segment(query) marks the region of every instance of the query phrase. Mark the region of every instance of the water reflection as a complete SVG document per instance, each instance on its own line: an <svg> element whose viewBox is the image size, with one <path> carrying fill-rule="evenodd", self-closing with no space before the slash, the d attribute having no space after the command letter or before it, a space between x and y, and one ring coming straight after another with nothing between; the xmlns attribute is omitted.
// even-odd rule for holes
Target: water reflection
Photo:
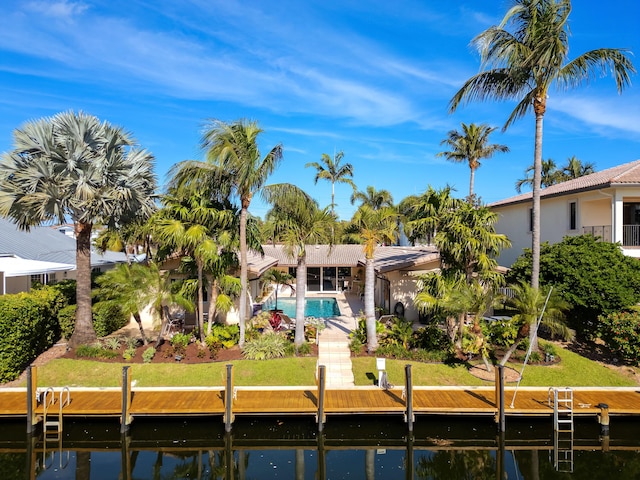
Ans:
<svg viewBox="0 0 640 480"><path fill-rule="evenodd" d="M508 421L506 435L498 436L491 420L420 418L412 435L407 435L406 424L382 418L345 417L328 422L321 436L313 422L276 419L244 419L236 421L232 434L225 434L221 422L210 419L191 419L187 421L137 419L129 435L120 435L119 423L111 422L66 422L61 444L43 442L40 436L27 437L24 422L3 422L0 432L0 479L187 479L394 479L555 479L640 478L640 441L637 434L640 421L618 419L612 423L611 437L601 437L598 424L593 419L576 424L568 462L559 463L552 426L548 421L537 423Z"/></svg>

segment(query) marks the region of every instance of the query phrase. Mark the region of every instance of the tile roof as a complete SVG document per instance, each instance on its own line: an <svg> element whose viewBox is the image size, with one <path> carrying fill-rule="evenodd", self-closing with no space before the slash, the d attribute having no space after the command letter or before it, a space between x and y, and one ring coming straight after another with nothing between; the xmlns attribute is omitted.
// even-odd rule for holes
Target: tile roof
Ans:
<svg viewBox="0 0 640 480"><path fill-rule="evenodd" d="M13 221L0 217L0 254L8 254L27 259L76 265L76 244L75 239L60 232L56 229L46 226L32 227L29 232L19 230ZM117 263L126 261L126 256L119 252L105 252L101 254L91 251L91 265L95 267L100 265Z"/></svg>
<svg viewBox="0 0 640 480"><path fill-rule="evenodd" d="M635 161L620 165L588 175L556 184L542 189L540 198L559 196L618 185L640 185L640 159ZM495 207L527 202L532 199L532 191L524 194L519 195L488 204L489 207Z"/></svg>
<svg viewBox="0 0 640 480"><path fill-rule="evenodd" d="M375 267L377 271L382 272L408 268L439 259L438 250L432 246L411 247L383 246L376 249L375 258ZM350 266L354 267L364 265L366 261L362 245L313 245L307 247L307 256L306 263L307 267L322 266ZM278 266L285 267L293 267L297 265L296 259L288 255L283 245L264 245L265 258L273 259ZM256 259L261 258L256 254Z"/></svg>

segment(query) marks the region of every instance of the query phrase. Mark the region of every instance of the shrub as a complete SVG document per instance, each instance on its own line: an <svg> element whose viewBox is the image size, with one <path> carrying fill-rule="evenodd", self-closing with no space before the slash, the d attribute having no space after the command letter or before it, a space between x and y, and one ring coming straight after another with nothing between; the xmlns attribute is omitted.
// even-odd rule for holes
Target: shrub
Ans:
<svg viewBox="0 0 640 480"><path fill-rule="evenodd" d="M170 342L173 348L174 353L178 355L183 355L186 351L186 347L188 346L190 339L190 335L185 333L177 333L171 338Z"/></svg>
<svg viewBox="0 0 640 480"><path fill-rule="evenodd" d="M287 342L285 352L285 356L291 357L300 355L301 356L307 356L311 354L311 344L307 342L303 343L298 347L292 342Z"/></svg>
<svg viewBox="0 0 640 480"><path fill-rule="evenodd" d="M144 350L142 354L142 358L144 363L150 363L154 357L156 353L156 349L153 347L148 347L148 348Z"/></svg>
<svg viewBox="0 0 640 480"><path fill-rule="evenodd" d="M355 354L359 354L362 350L364 345L362 341L359 338L353 337L349 345L350 350Z"/></svg>
<svg viewBox="0 0 640 480"><path fill-rule="evenodd" d="M121 339L117 337L108 337L103 340L103 342L105 347L111 350L117 350L120 348L121 344Z"/></svg>
<svg viewBox="0 0 640 480"><path fill-rule="evenodd" d="M264 360L285 357L287 342L285 336L275 333L267 333L260 336L250 342L246 342L242 350L244 357L251 360Z"/></svg>
<svg viewBox="0 0 640 480"><path fill-rule="evenodd" d="M570 304L571 308L567 315L570 325L577 333L592 336L597 330L598 317L627 309L640 301L640 262L636 259L624 256L619 245L606 242L600 242L590 235L565 237L563 241L553 245L545 244L541 245L540 272L540 285L553 285L563 300ZM526 249L524 254L513 264L507 278L509 283L528 282L531 275L531 251Z"/></svg>
<svg viewBox="0 0 640 480"><path fill-rule="evenodd" d="M29 363L33 361L39 354L51 347L60 336L60 330L58 320L58 313L64 305L64 297L57 291L47 286L29 293L21 293L13 295L4 295L0 297L0 383L15 379Z"/></svg>
<svg viewBox="0 0 640 480"><path fill-rule="evenodd" d="M225 325L218 323L214 323L212 326L211 336L213 337L214 341L218 342L223 348L231 348L239 342L239 326L236 324L229 325Z"/></svg>
<svg viewBox="0 0 640 480"><path fill-rule="evenodd" d="M77 305L73 304L63 307L58 313L58 321L60 328L62 338L69 339L73 333L75 326L75 316Z"/></svg>
<svg viewBox="0 0 640 480"><path fill-rule="evenodd" d="M118 305L111 302L98 302L92 306L93 324L97 336L102 337L106 336L114 332L127 325L129 318L123 314L122 310Z"/></svg>
<svg viewBox="0 0 640 480"><path fill-rule="evenodd" d="M626 361L636 365L640 364L640 313L636 312L619 312L599 317L599 334L601 338L608 346L612 352L620 356Z"/></svg>
<svg viewBox="0 0 640 480"><path fill-rule="evenodd" d="M106 350L103 346L99 344L93 345L79 345L76 349L76 356L83 358L115 358L118 354L115 352L110 350Z"/></svg>
<svg viewBox="0 0 640 480"><path fill-rule="evenodd" d="M134 348L128 347L123 353L123 359L127 361L129 361L135 357L136 352L136 348Z"/></svg>
<svg viewBox="0 0 640 480"><path fill-rule="evenodd" d="M419 349L439 351L446 348L449 344L447 336L435 323L431 323L418 329L414 338L414 346Z"/></svg>

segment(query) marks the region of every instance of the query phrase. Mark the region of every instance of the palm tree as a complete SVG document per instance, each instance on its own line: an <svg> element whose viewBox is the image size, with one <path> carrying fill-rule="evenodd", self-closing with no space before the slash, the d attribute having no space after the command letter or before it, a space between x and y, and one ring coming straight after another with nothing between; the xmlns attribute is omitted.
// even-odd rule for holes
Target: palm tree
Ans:
<svg viewBox="0 0 640 480"><path fill-rule="evenodd" d="M228 176L231 189L239 198L241 207L240 216L240 269L241 291L239 306L240 347L244 346L247 314L248 280L248 267L247 218L249 206L254 195L262 189L268 178L275 169L282 158L282 146L279 144L270 149L266 155L262 158L258 146L258 137L262 131L256 122L240 120L231 123L227 123L217 120L212 120L203 135L202 146L206 152L207 160L217 167Z"/></svg>
<svg viewBox="0 0 640 480"><path fill-rule="evenodd" d="M304 167L314 167L316 170L316 175L314 179L315 185L321 178L331 182L332 191L331 196L331 213L335 214L334 208L335 206L335 183L344 183L350 185L356 192L356 187L352 180L353 174L353 167L350 163L340 164L345 154L341 151L334 155L333 160L328 154L323 153L321 157L321 163L315 162L309 162Z"/></svg>
<svg viewBox="0 0 640 480"><path fill-rule="evenodd" d="M69 111L51 117L33 121L14 131L14 150L3 155L0 165L0 215L14 219L20 228L26 230L33 226L53 221L61 223L73 221L76 240L77 300L76 327L69 342L71 346L90 343L96 340L91 311L91 235L94 223L116 228L139 219L146 220L155 209L154 198L156 180L153 170L153 156L147 151L134 147L135 141L130 134L91 115Z"/></svg>
<svg viewBox="0 0 640 480"><path fill-rule="evenodd" d="M630 83L630 76L635 70L626 50L608 48L589 51L568 62L569 38L568 20L571 9L571 0L514 0L513 5L507 12L499 25L490 27L472 40L480 52L483 71L470 78L454 96L450 102L450 111L455 111L460 104L472 100L504 100L511 99L519 101L505 124L504 129L508 128L514 121L532 110L536 118L534 158L533 195L532 272L531 285L537 289L539 282L540 244L540 180L541 176L543 119L546 110L548 89L553 85L566 89L577 86L601 74L612 72L619 92Z"/></svg>
<svg viewBox="0 0 640 480"><path fill-rule="evenodd" d="M271 268L265 272L262 276L263 280L271 282L276 284L275 293L275 310L279 309L278 308L278 290L280 286L289 286L292 290L296 290L295 289L292 284L294 277L288 273L280 270L276 268Z"/></svg>
<svg viewBox="0 0 640 480"><path fill-rule="evenodd" d="M441 145L447 145L451 150L442 152L436 154L437 157L444 157L448 160L453 162L460 163L467 162L470 170L469 200L474 199L473 193L475 170L481 166L480 159L490 158L497 152L509 152L509 148L505 145L497 144L488 144L490 134L498 128L496 127L490 127L485 124L478 125L474 123L469 124L461 123L462 131L454 130L449 131L446 139L441 142Z"/></svg>
<svg viewBox="0 0 640 480"><path fill-rule="evenodd" d="M406 221L404 228L405 233L409 239L414 245L418 240L423 240L431 243L436 233L440 228L441 221L447 213L455 209L461 204L461 200L451 197L452 188L448 185L438 191L429 185L427 189L421 196L409 197L401 202L399 209Z"/></svg>
<svg viewBox="0 0 640 480"><path fill-rule="evenodd" d="M296 323L294 343L298 347L304 342L305 300L307 275L306 270L306 250L309 245L331 243L332 239L332 228L335 223L335 217L328 208L321 209L316 202L303 191L294 186L270 185L263 190L264 199L274 207L267 214L273 229L273 237L284 244L286 253L297 260L296 275Z"/></svg>
<svg viewBox="0 0 640 480"><path fill-rule="evenodd" d="M393 198L390 192L384 189L377 190L372 186L367 186L366 191L358 191L353 193L350 200L352 205L359 201L361 206L365 205L374 210L377 210L384 207L393 207Z"/></svg>
<svg viewBox="0 0 640 480"><path fill-rule="evenodd" d="M562 173L563 181L579 178L583 176L589 175L595 173L595 166L593 163L589 162L583 164L577 157L573 156L567 159L567 163L562 169Z"/></svg>
<svg viewBox="0 0 640 480"><path fill-rule="evenodd" d="M537 351L538 347L537 336L537 322L542 313L542 324L549 328L552 334L559 336L565 340L571 340L575 334L564 322L564 312L569 306L553 291L547 300L548 292L531 286L523 282L512 286L515 292L515 296L504 299L506 303L518 312L512 317L512 321L518 329L517 337L500 362L504 366L523 338L528 338L532 351Z"/></svg>
<svg viewBox="0 0 640 480"><path fill-rule="evenodd" d="M563 181L563 173L558 168L554 160L550 158L546 160L542 160L540 183L541 188L545 188ZM517 180L515 187L518 193L521 193L522 187L526 185L533 186L533 177L535 166L531 164L525 172L525 178Z"/></svg>
<svg viewBox="0 0 640 480"><path fill-rule="evenodd" d="M365 312L367 337L367 347L369 352L375 351L378 345L376 330L375 303L374 293L375 289L375 276L374 261L376 249L379 245L389 242L395 242L398 233L397 212L393 207L383 206L376 210L367 205L361 205L352 218L352 224L357 231L362 243L366 261L365 268L364 307Z"/></svg>
<svg viewBox="0 0 640 480"><path fill-rule="evenodd" d="M233 223L233 212L224 208L224 206L211 201L206 191L176 188L162 198L163 207L156 215L153 221L155 235L158 241L179 254L191 256L195 262L197 270L198 331L201 342L204 342L204 271L210 266L220 261L220 236Z"/></svg>

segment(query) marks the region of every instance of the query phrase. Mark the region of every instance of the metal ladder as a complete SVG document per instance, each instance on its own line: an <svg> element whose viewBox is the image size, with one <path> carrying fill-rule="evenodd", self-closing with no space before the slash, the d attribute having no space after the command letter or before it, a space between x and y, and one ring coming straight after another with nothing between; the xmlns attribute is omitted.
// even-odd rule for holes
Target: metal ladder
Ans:
<svg viewBox="0 0 640 480"><path fill-rule="evenodd" d="M549 406L553 401L554 415L554 466L557 471L562 472L572 473L574 460L573 449L574 419L573 421L573 390L568 387L561 389L551 387L549 390L548 397Z"/></svg>
<svg viewBox="0 0 640 480"><path fill-rule="evenodd" d="M66 466L63 458L62 445L63 417L63 408L70 403L70 392L69 387L64 386L59 392L58 407L57 413L49 413L50 408L56 404L55 391L52 387L47 388L44 393L42 398L43 410L43 455L42 468L47 469L53 462L53 450L50 455L47 454L47 444L55 442L59 452L60 468L65 468ZM67 454L66 464L69 460L69 451Z"/></svg>

